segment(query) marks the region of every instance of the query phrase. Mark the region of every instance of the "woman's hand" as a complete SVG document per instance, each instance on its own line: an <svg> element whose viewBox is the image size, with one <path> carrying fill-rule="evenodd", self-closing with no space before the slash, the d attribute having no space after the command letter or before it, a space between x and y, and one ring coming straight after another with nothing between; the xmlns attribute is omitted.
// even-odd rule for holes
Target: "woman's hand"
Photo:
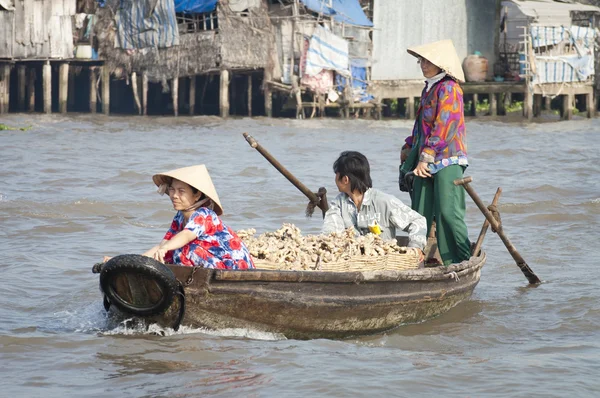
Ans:
<svg viewBox="0 0 600 398"><path fill-rule="evenodd" d="M113 257L105 256L104 255L102 262L105 263L111 259Z"/></svg>
<svg viewBox="0 0 600 398"><path fill-rule="evenodd" d="M154 259L162 263L164 263L164 258L166 254L167 250L166 250L163 248L160 247L154 252L153 257Z"/></svg>
<svg viewBox="0 0 600 398"><path fill-rule="evenodd" d="M424 178L426 178L431 177L431 173L429 171L427 162L419 162L417 166L414 170L414 174L419 177Z"/></svg>

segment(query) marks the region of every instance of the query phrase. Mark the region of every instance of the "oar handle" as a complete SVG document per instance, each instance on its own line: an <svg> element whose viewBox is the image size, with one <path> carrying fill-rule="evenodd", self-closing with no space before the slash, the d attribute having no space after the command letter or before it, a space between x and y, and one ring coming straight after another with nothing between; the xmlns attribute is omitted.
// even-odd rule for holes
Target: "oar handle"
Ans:
<svg viewBox="0 0 600 398"><path fill-rule="evenodd" d="M251 136L247 132L242 134L251 147L255 149L281 173L285 177L305 195L309 200L323 210L323 213L327 211L328 207L327 201L323 199L326 192L325 188L319 188L320 197L318 196L303 184L290 172L282 165L265 149Z"/></svg>
<svg viewBox="0 0 600 398"><path fill-rule="evenodd" d="M531 284L537 284L542 282L533 272L504 233L502 229L502 225L498 223L491 213L484 204L470 185L472 178L471 176L460 179L453 180L455 185L462 185L472 199L501 239L518 266Z"/></svg>

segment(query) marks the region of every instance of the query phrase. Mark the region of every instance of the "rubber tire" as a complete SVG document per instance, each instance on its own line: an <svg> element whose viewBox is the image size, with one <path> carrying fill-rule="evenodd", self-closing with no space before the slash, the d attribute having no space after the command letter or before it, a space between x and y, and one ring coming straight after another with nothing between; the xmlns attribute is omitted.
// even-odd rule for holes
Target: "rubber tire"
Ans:
<svg viewBox="0 0 600 398"><path fill-rule="evenodd" d="M179 283L171 270L163 264L149 257L140 255L130 254L126 254L114 257L106 262L100 274L100 286L110 303L124 313L139 316L152 316L161 314L167 310L172 303L176 294L179 290ZM113 290L111 281L118 275L123 272L134 272L145 276L155 281L161 288L164 293L162 299L155 304L149 307L136 307L125 301Z"/></svg>

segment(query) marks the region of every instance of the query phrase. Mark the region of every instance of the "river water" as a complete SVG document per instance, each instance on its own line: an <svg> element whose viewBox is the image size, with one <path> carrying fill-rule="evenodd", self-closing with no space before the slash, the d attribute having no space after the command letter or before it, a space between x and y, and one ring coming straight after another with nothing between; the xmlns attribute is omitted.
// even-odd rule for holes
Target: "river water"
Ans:
<svg viewBox="0 0 600 398"><path fill-rule="evenodd" d="M199 396L300 397L394 396L579 397L600 395L600 284L595 273L599 266L600 186L599 139L600 119L538 124L507 123L480 118L467 123L472 186L487 204L499 186L503 188L500 209L506 234L544 284L531 288L496 234L488 233L484 246L489 258L472 298L444 314L421 324L405 325L384 334L345 340L298 341L249 330L207 331L187 328L161 336L107 320L92 265L106 255L142 252L160 241L173 215L167 198L156 194L151 174L203 162L208 166L225 210L224 221L235 229L256 228L259 233L279 228L283 222L294 222L305 233L318 233L321 217L304 218L305 197L244 141L242 132L249 132L309 188L327 187L330 198L336 194L331 165L343 149L361 150L371 161L374 185L408 202L408 196L397 189L397 159L400 145L413 123L406 121L241 119L225 121L209 117L176 118L34 115L14 114L0 118L0 124L30 128L25 131L0 131L0 250L0 397L50 396L191 397ZM478 233L484 218L468 197L467 223L473 241Z"/></svg>

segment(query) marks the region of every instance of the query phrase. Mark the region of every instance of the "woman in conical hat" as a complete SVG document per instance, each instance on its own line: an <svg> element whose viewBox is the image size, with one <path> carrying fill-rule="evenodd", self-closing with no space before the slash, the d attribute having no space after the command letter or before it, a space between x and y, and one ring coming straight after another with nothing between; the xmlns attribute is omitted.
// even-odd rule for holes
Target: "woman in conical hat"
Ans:
<svg viewBox="0 0 600 398"><path fill-rule="evenodd" d="M152 257L161 262L189 266L201 266L207 268L230 269L244 269L255 268L248 249L234 231L223 223L219 216L224 212L216 191L205 165L197 165L160 173L153 176L153 180L161 194L168 193L174 208L177 212L169 229L160 243L143 254Z"/></svg>
<svg viewBox="0 0 600 398"><path fill-rule="evenodd" d="M470 245L467 228L464 220L465 210L465 193L463 187L453 185L454 180L463 177L463 173L468 165L464 114L463 93L459 83L465 81L461 64L451 40L443 40L407 49L408 53L416 57L426 80L412 134L406 140L401 153L401 175L412 170L416 177L413 182L412 201L412 208L426 217L429 229L435 217L438 246L444 264L457 263L470 258Z"/></svg>

